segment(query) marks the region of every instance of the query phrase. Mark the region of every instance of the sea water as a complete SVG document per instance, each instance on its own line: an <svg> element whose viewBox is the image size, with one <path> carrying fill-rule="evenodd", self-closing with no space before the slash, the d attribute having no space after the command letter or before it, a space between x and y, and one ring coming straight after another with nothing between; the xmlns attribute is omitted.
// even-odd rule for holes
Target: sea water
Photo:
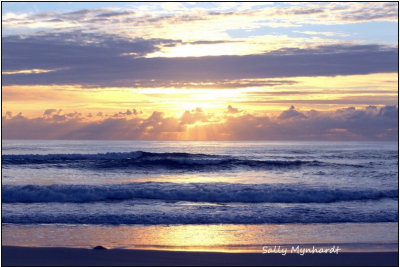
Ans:
<svg viewBox="0 0 400 267"><path fill-rule="evenodd" d="M98 245L114 247L166 249L242 251L248 250L262 252L262 246L278 244L340 245L348 250L397 250L398 192L398 142L189 142L155 141L73 141L3 140L2 159L2 207L3 245L88 247Z"/></svg>

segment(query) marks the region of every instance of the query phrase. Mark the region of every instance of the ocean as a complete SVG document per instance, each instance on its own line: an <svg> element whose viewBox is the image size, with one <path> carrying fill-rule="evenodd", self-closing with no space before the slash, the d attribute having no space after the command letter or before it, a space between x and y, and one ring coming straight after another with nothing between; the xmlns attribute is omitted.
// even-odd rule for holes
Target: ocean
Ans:
<svg viewBox="0 0 400 267"><path fill-rule="evenodd" d="M262 251L262 247L268 245L295 245L299 244L327 246L338 245L349 251L397 251L398 233L398 142L254 142L246 141L224 142L140 141L2 140L2 245L37 246L89 247L100 245L111 248L223 251Z"/></svg>

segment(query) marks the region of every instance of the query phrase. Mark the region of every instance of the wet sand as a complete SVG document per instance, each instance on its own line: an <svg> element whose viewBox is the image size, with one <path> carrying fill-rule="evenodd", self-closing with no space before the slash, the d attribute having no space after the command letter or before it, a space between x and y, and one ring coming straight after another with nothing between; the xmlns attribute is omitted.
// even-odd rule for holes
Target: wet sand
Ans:
<svg viewBox="0 0 400 267"><path fill-rule="evenodd" d="M398 266L398 252L361 252L357 253L353 252L334 254L306 254L302 256L297 254L288 254L284 256L279 254L245 253L196 252L141 250L116 249L104 250L100 250L76 248L56 248L22 247L2 246L2 265L5 266L136 266L140 265L151 266L181 266L186 265L199 266L227 266L231 265L236 266L344 266L348 265L353 266Z"/></svg>

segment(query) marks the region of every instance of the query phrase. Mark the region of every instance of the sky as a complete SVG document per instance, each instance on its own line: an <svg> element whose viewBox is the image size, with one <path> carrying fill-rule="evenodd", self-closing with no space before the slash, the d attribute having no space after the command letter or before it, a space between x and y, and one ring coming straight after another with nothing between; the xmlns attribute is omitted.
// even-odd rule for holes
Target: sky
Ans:
<svg viewBox="0 0 400 267"><path fill-rule="evenodd" d="M192 2L118 2L2 2L2 117L3 139L95 139L118 140L259 140L390 141L398 140L398 3L394 2Z"/></svg>

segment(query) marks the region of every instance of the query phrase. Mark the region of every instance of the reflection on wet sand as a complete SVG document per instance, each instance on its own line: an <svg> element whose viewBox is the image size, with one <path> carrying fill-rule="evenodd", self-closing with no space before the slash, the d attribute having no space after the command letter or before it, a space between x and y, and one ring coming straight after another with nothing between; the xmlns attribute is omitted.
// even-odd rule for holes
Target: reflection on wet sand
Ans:
<svg viewBox="0 0 400 267"><path fill-rule="evenodd" d="M289 247L300 244L307 246L317 245L327 247L340 244L344 251L390 251L397 250L396 239L397 223L358 224L345 223L328 225L320 224L252 225L155 225L151 226L135 225L106 226L102 225L21 225L3 224L3 245L12 246L68 247L77 247L86 248L101 245L108 248L118 248L156 250L204 251L235 252L262 252L263 246L285 245ZM380 243L375 242L380 239Z"/></svg>

